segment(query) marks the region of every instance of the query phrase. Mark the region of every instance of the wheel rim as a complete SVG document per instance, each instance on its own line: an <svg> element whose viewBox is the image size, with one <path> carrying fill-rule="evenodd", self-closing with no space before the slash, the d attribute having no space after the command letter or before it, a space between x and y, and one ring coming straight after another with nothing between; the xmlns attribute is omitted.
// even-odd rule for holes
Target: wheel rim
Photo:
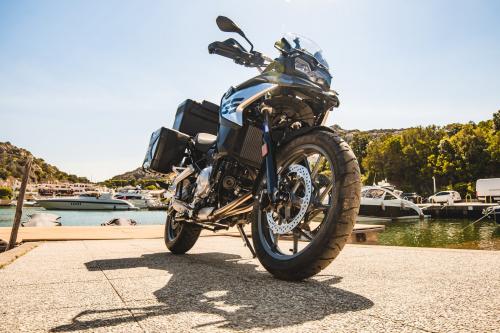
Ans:
<svg viewBox="0 0 500 333"><path fill-rule="evenodd" d="M276 259L285 260L291 259L303 253L320 235L321 228L328 221L333 207L334 177L333 164L327 153L319 146L312 144L297 146L282 164L278 171L280 181L287 178L281 175L286 174L291 170L296 172L300 169L295 165L299 165L308 170L312 189L308 200L306 192L302 194L302 200L308 201L306 212L297 224L289 231L290 227L276 228L272 222L277 220L277 212L261 212L258 216L258 230L264 249L268 254ZM299 192L307 188L307 176L301 179L302 185L294 185ZM294 207L291 213L300 216L302 210L298 207Z"/></svg>
<svg viewBox="0 0 500 333"><path fill-rule="evenodd" d="M178 237L182 229L182 224L180 221L176 221L175 218L175 210L174 212L173 209L168 213L167 224L167 230L166 234L169 241L175 241Z"/></svg>
<svg viewBox="0 0 500 333"><path fill-rule="evenodd" d="M281 185L286 182L286 188L281 189L288 196L287 200L277 209L266 213L266 219L272 233L285 234L292 231L300 222L304 217L311 200L312 188L312 183L308 168L299 164L293 164L288 166L281 176L278 182ZM293 210L295 216L290 216Z"/></svg>

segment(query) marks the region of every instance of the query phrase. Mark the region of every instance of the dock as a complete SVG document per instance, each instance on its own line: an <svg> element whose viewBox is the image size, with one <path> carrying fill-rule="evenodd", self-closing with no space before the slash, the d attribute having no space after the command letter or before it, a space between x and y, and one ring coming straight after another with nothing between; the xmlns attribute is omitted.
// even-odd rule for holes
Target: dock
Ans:
<svg viewBox="0 0 500 333"><path fill-rule="evenodd" d="M500 255L493 251L437 249L373 246L348 244L332 264L314 277L298 284L274 279L235 237L217 237L202 237L187 255L172 255L166 249L162 239L92 240L55 242L44 242L0 270L0 297L4 305L0 315L0 332L268 332L279 333L304 332L498 332Z"/></svg>
<svg viewBox="0 0 500 333"><path fill-rule="evenodd" d="M417 204L423 211L425 215L431 215L432 218L478 218L482 216L482 211L488 207L497 205L497 204L477 202L459 202L452 205L444 204Z"/></svg>
<svg viewBox="0 0 500 333"><path fill-rule="evenodd" d="M58 241L81 240L109 240L132 239L154 239L163 238L164 230L164 225L144 225L140 226L72 226L50 227L23 227L19 229L18 242ZM350 239L350 243L376 244L378 239L378 234L386 228L381 225L370 225L356 224ZM209 231L203 231L201 237L226 236L240 237L240 234L235 227L227 231L220 231L216 233ZM11 227L0 227L0 239L8 240L10 235ZM249 236L251 235L249 225L245 229Z"/></svg>

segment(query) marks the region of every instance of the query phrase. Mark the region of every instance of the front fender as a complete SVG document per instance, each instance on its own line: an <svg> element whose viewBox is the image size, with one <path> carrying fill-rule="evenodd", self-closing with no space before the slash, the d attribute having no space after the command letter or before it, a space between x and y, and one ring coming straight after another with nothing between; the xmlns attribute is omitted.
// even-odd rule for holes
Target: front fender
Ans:
<svg viewBox="0 0 500 333"><path fill-rule="evenodd" d="M324 126L312 126L310 127L305 127L289 133L285 135L285 137L278 142L278 147L282 146L286 144L297 137L301 136L316 130L321 131L332 132L330 133L338 134L337 132L330 127Z"/></svg>
<svg viewBox="0 0 500 333"><path fill-rule="evenodd" d="M337 132L331 128L326 126L313 126L309 127L302 128L287 134L286 136L277 143L277 148L281 147L285 145L294 139L298 137L309 133L313 131L324 131L332 133L337 134ZM259 187L262 181L262 180L266 173L266 167L265 160L263 160L253 186L252 193L254 195L256 195Z"/></svg>

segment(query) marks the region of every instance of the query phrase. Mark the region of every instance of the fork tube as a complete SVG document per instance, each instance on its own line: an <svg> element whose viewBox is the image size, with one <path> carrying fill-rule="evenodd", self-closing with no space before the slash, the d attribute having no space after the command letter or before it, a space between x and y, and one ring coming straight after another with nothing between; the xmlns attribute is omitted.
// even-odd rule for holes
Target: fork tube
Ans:
<svg viewBox="0 0 500 333"><path fill-rule="evenodd" d="M271 136L270 120L269 114L271 110L268 107L263 110L264 114L263 133L263 148L262 153L266 155L264 155L266 167L266 174L267 180L266 182L268 195L271 202L273 205L276 201L277 189L277 176L275 156L274 152L274 148Z"/></svg>

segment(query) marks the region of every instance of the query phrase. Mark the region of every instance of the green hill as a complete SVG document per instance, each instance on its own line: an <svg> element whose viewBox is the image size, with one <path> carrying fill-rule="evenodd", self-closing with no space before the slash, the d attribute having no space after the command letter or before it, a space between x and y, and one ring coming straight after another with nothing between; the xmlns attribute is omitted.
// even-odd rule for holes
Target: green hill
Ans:
<svg viewBox="0 0 500 333"><path fill-rule="evenodd" d="M32 169L30 176L30 180L34 182L67 182L74 183L79 182L86 183L90 181L84 177L79 177L75 175L66 173L60 170L56 167L45 162L43 159L34 157L28 150L14 146L9 142L0 142L0 180L5 180L13 178L17 179L21 179L24 171L24 166L28 157L33 157Z"/></svg>
<svg viewBox="0 0 500 333"><path fill-rule="evenodd" d="M143 188L154 186L156 186L156 180L166 181L166 177L148 173L147 173L140 167L135 169L113 177L101 183L102 184L112 188L124 186L139 186Z"/></svg>

